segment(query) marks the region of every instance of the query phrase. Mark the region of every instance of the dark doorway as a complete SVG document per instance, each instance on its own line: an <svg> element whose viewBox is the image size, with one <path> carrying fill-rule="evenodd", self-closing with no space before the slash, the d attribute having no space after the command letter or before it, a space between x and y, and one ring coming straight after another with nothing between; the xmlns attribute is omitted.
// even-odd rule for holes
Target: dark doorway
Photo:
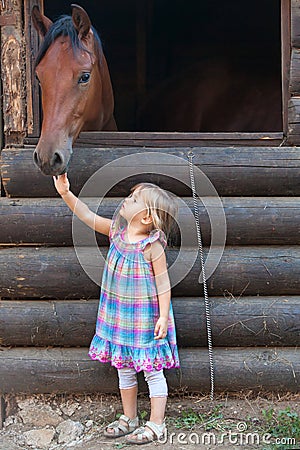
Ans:
<svg viewBox="0 0 300 450"><path fill-rule="evenodd" d="M280 23L280 0L254 0L247 5L237 0L225 2L221 0L194 1L172 0L128 0L102 1L81 0L80 4L88 13L102 40L111 75L115 97L115 115L119 131L250 131L282 131L281 106L281 46ZM46 15L53 19L62 14L70 14L70 2L63 0L46 0L44 7ZM272 118L264 113L264 109L272 111ZM228 125L228 117L233 119Z"/></svg>

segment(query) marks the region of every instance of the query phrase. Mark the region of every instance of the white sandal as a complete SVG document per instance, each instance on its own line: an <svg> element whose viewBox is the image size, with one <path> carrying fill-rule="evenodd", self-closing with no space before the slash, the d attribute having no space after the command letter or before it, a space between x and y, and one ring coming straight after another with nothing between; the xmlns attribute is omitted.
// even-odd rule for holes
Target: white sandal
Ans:
<svg viewBox="0 0 300 450"><path fill-rule="evenodd" d="M138 428L139 424L139 418L137 417L133 418L135 419L130 419L130 418L124 415L121 415L119 419L113 422L112 422L106 426L104 432L104 436L110 438L117 438L128 434L131 433ZM125 422L126 422L126 426L120 423L121 420ZM109 432L108 429L112 429L114 431Z"/></svg>
<svg viewBox="0 0 300 450"><path fill-rule="evenodd" d="M140 445L152 442L156 440L164 438L166 436L167 430L165 423L159 425L151 421L147 421L145 426L138 428L125 439L127 443ZM135 436L137 437L130 437Z"/></svg>

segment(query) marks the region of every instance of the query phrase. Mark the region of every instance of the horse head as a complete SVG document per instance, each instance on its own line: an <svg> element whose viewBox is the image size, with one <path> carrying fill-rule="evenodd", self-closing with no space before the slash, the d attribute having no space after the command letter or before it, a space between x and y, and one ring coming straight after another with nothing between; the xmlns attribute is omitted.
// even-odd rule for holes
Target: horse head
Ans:
<svg viewBox="0 0 300 450"><path fill-rule="evenodd" d="M33 23L39 34L44 38L36 58L35 71L41 87L43 117L41 133L37 146L34 152L34 162L45 175L56 175L64 173L67 169L72 152L72 146L80 131L115 130L116 126L113 115L114 100L108 67L102 49L101 42L96 31L92 26L89 16L84 9L77 5L72 5L72 16L63 16L53 23L49 18L42 14L37 6L33 6L32 13Z"/></svg>

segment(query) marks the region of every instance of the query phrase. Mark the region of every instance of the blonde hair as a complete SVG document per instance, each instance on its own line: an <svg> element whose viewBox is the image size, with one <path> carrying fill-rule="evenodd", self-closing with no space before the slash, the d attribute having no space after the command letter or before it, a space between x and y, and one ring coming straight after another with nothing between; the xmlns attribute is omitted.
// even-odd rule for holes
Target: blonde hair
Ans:
<svg viewBox="0 0 300 450"><path fill-rule="evenodd" d="M175 195L168 192L153 183L149 183L140 183L134 186L131 190L132 194L135 190L139 190L148 211L148 215L150 215L152 219L152 229L162 230L168 238L174 226L178 211L178 204Z"/></svg>

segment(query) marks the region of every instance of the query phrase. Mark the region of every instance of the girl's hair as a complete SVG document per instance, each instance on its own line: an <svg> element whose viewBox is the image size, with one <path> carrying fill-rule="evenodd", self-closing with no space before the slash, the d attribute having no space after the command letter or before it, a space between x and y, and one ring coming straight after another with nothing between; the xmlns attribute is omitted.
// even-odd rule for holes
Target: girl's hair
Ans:
<svg viewBox="0 0 300 450"><path fill-rule="evenodd" d="M178 204L175 196L156 185L151 183L139 183L132 188L131 192L139 190L142 197L148 210L148 214L151 215L153 225L152 229L162 230L168 238L173 228L178 211Z"/></svg>

